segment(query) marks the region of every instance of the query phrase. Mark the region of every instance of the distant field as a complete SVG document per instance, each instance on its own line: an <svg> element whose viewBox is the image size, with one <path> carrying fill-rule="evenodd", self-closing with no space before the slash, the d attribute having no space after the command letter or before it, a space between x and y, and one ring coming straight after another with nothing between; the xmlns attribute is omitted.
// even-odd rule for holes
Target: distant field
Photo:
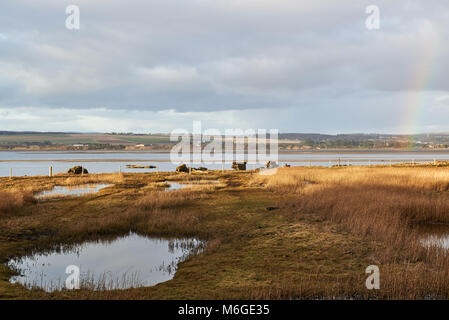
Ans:
<svg viewBox="0 0 449 320"><path fill-rule="evenodd" d="M51 144L58 145L85 144L100 144L123 145L148 144L169 143L169 136L159 135L136 135L132 136L124 135L94 134L47 134L34 134L0 135L0 144L40 143L50 142Z"/></svg>

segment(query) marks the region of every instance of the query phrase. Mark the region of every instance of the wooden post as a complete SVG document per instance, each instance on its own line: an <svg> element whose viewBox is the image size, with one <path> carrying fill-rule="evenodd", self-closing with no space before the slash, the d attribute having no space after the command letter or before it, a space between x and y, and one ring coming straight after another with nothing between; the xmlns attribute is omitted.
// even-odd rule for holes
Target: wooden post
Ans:
<svg viewBox="0 0 449 320"><path fill-rule="evenodd" d="M341 163L341 158L338 158L338 167L340 167Z"/></svg>
<svg viewBox="0 0 449 320"><path fill-rule="evenodd" d="M224 163L222 161L222 173L224 173Z"/></svg>
<svg viewBox="0 0 449 320"><path fill-rule="evenodd" d="M158 175L159 173L159 166L156 166L156 169Z"/></svg>
<svg viewBox="0 0 449 320"><path fill-rule="evenodd" d="M308 165L310 169L311 165L311 161L309 161L309 165Z"/></svg>
<svg viewBox="0 0 449 320"><path fill-rule="evenodd" d="M84 169L82 165L81 167L81 174L83 177L84 173Z"/></svg>
<svg viewBox="0 0 449 320"><path fill-rule="evenodd" d="M191 174L192 170L190 169L192 169L190 165L189 168L189 174Z"/></svg>
<svg viewBox="0 0 449 320"><path fill-rule="evenodd" d="M9 176L11 180L12 178L12 168L10 168L10 175Z"/></svg>
<svg viewBox="0 0 449 320"><path fill-rule="evenodd" d="M52 177L52 166L50 166L49 169L49 177Z"/></svg>

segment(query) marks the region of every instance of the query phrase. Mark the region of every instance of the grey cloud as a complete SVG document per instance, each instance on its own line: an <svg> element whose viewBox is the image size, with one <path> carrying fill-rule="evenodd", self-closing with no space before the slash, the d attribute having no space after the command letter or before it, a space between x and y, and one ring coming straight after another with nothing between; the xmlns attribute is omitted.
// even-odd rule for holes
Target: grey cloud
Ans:
<svg viewBox="0 0 449 320"><path fill-rule="evenodd" d="M352 114L354 120L382 100L385 106L375 112L379 128L392 126L385 114L403 94L409 91L449 91L448 35L449 29L449 6L445 0L434 0L425 2L376 0L381 10L381 30L368 32L365 27L365 8L371 1L361 1L235 0L161 0L157 1L77 0L81 10L81 31L69 31L64 28L65 8L71 1L40 0L36 1L14 0L0 4L0 107L11 108L30 106L41 108L64 108L83 110L98 108L148 111L173 110L180 112L206 112L270 108L300 115L326 114L335 115L335 109L344 110ZM322 117L330 128L338 117Z"/></svg>

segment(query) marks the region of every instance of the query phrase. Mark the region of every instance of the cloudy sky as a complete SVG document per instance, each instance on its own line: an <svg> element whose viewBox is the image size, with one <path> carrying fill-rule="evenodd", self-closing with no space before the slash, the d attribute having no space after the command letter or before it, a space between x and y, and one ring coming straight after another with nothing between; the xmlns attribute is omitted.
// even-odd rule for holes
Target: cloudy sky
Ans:
<svg viewBox="0 0 449 320"><path fill-rule="evenodd" d="M116 131L153 132L168 132L176 128L192 129L192 120L203 120L203 128L276 128L283 132L306 132L339 133L362 132L404 133L449 131L449 4L447 0L369 0L126 0L0 0L0 130L18 130L104 132ZM80 30L66 29L67 5L77 5L80 10ZM380 30L366 29L367 5L377 5L380 10Z"/></svg>

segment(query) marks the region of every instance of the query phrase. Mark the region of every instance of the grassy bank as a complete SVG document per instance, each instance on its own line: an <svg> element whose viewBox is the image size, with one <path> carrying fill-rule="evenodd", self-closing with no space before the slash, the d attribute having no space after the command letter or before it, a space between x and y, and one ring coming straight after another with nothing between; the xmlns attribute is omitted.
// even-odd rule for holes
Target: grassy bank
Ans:
<svg viewBox="0 0 449 320"><path fill-rule="evenodd" d="M449 223L448 208L449 171L443 167L400 167L298 168L280 168L275 175L260 175L254 172L213 172L193 174L149 173L102 175L40 177L0 178L1 195L29 195L8 202L7 209L0 209L0 263L6 263L10 258L28 254L36 249L49 249L61 243L74 244L89 240L114 238L132 231L142 235L162 237L197 237L209 243L205 251L181 263L173 280L152 287L110 291L93 291L85 290L48 293L40 290L28 290L19 285L7 282L13 271L4 266L0 267L0 298L67 299L212 299L356 298L449 298L449 264L445 255L427 251L420 245L414 225L425 223ZM113 185L93 195L35 202L29 194L58 185L75 185L105 181ZM381 290L370 291L365 288L365 267L378 264L381 272ZM195 188L164 192L167 182L181 180L195 184ZM220 180L217 184L205 184L204 180Z"/></svg>

